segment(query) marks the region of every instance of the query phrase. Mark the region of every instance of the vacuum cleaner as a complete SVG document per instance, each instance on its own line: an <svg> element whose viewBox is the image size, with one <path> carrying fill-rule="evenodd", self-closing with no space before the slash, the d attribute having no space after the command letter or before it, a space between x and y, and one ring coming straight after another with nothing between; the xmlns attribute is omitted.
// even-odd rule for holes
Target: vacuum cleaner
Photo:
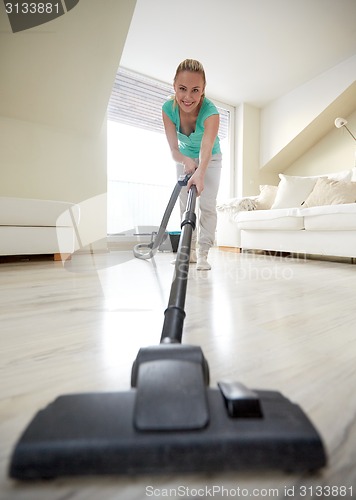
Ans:
<svg viewBox="0 0 356 500"><path fill-rule="evenodd" d="M19 480L46 479L62 476L165 474L170 473L216 472L238 470L276 469L291 472L316 471L326 465L326 455L322 441L316 429L301 408L276 391L251 389L238 382L222 380L215 388L209 386L209 366L200 346L181 344L185 313L184 308L188 276L192 233L196 224L195 206L196 202L196 189L193 185L188 194L186 209L181 222L181 233L168 305L165 311L160 344L141 348L132 366L130 390L121 392L70 394L60 396L36 414L14 447L9 469L10 477ZM186 178L178 181L167 208L167 213L156 241L148 249L136 248L134 252L149 258L157 250L167 217L182 186L188 182Z"/></svg>
<svg viewBox="0 0 356 500"><path fill-rule="evenodd" d="M192 175L180 175L174 188L163 216L162 220L155 238L153 238L154 234L152 236L150 243L141 243L136 245L133 250L135 257L142 259L151 259L156 253L167 236L166 229L172 212L176 203L178 197L183 186L186 186L189 179Z"/></svg>

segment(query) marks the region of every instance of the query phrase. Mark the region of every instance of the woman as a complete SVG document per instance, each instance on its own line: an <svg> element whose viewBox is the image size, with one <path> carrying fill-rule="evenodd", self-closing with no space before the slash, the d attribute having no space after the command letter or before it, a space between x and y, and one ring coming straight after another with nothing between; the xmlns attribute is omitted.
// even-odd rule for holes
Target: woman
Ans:
<svg viewBox="0 0 356 500"><path fill-rule="evenodd" d="M178 66L174 79L174 85L175 97L165 102L162 108L162 115L166 135L172 154L177 166L177 176L184 174L192 174L186 189L182 189L180 197L181 214L185 210L187 193L192 185L196 186L199 198L198 249L198 255L196 255L196 244L197 236L195 230L192 239L192 249L189 262L197 262L197 270L208 270L212 268L207 260L209 250L214 242L217 219L216 206L216 200L220 179L222 159L218 135L219 121L219 114L215 105L205 97L205 90L206 82L204 69L200 62L190 59L186 59Z"/></svg>

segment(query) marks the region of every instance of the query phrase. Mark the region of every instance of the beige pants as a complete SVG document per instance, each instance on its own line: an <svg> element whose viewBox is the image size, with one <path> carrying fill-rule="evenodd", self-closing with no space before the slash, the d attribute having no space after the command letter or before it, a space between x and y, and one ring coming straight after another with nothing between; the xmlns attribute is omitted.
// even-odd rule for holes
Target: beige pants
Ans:
<svg viewBox="0 0 356 500"><path fill-rule="evenodd" d="M222 162L222 154L216 154L212 156L207 169L204 180L204 190L197 199L197 226L195 231L193 232L191 249L195 249L198 245L198 252L206 255L215 242L215 234L217 222L216 201L220 181ZM180 210L182 216L186 208L187 198L187 189L183 187L180 194ZM184 167L180 164L176 164L177 170L177 178L184 173ZM196 162L198 166L198 160Z"/></svg>

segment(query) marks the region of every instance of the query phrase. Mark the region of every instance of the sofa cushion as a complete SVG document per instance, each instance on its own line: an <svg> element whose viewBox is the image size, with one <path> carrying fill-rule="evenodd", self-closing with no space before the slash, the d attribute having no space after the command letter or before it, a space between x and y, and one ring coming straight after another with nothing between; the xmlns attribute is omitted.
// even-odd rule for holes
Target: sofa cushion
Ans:
<svg viewBox="0 0 356 500"><path fill-rule="evenodd" d="M272 206L272 209L281 208L296 207L300 207L315 187L316 183L319 178L325 178L343 181L350 181L353 174L353 170L345 170L343 171L326 174L322 176L291 176L283 174L279 174L280 180L275 200Z"/></svg>
<svg viewBox="0 0 356 500"><path fill-rule="evenodd" d="M352 180L352 177L354 173L354 169L349 169L341 171L332 173L330 173L320 176L316 176L319 178L320 177L325 177L329 179L348 182Z"/></svg>
<svg viewBox="0 0 356 500"><path fill-rule="evenodd" d="M323 178L319 178L316 183L313 190L304 202L303 207L309 207L326 205L341 204L356 202L356 182L351 182L339 181Z"/></svg>
<svg viewBox="0 0 356 500"><path fill-rule="evenodd" d="M9 197L0 197L0 226L21 226L54 227L57 225L57 220L61 215L60 222L60 226L67 226L71 227L73 224L71 214L77 224L79 221L79 206L68 202L56 201L50 200L32 199Z"/></svg>
<svg viewBox="0 0 356 500"><path fill-rule="evenodd" d="M315 231L329 231L356 230L356 203L350 203L348 204L344 204L320 206L313 207L300 210L301 215L304 217L304 225L306 230Z"/></svg>
<svg viewBox="0 0 356 500"><path fill-rule="evenodd" d="M299 208L287 208L289 209L258 210L247 212L241 212L238 214L236 219L240 229L272 230L300 230L304 229L304 221Z"/></svg>
<svg viewBox="0 0 356 500"><path fill-rule="evenodd" d="M311 177L287 176L289 175L279 174L280 180L275 200L272 206L272 209L278 209L295 207L299 207L306 199L312 191L317 181L317 178Z"/></svg>
<svg viewBox="0 0 356 500"><path fill-rule="evenodd" d="M260 185L260 193L255 200L256 206L256 208L260 210L264 210L271 209L272 206L275 200L278 188L277 186L271 185Z"/></svg>

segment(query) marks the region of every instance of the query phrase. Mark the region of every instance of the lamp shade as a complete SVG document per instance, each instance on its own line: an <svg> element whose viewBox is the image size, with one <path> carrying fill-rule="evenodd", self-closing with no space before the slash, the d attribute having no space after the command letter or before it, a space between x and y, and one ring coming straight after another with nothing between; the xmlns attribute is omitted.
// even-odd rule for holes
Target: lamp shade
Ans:
<svg viewBox="0 0 356 500"><path fill-rule="evenodd" d="M336 118L334 123L336 128L340 128L344 126L348 123L346 119L339 117L337 118Z"/></svg>

